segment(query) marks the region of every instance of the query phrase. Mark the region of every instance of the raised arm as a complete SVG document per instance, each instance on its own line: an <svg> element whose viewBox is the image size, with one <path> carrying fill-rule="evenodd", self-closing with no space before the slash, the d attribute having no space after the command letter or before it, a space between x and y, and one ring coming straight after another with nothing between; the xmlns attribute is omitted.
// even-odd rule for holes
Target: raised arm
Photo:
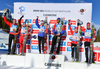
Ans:
<svg viewBox="0 0 100 69"><path fill-rule="evenodd" d="M19 22L18 22L20 27L22 27L21 21L24 16L25 15L22 15L19 20Z"/></svg>
<svg viewBox="0 0 100 69"><path fill-rule="evenodd" d="M38 23L38 17L39 19L38 15L36 20L35 23L36 24L39 29L40 27Z"/></svg>
<svg viewBox="0 0 100 69"><path fill-rule="evenodd" d="M74 32L71 27L71 20L68 20L69 29L70 29L72 36Z"/></svg>
<svg viewBox="0 0 100 69"><path fill-rule="evenodd" d="M6 18L6 16L4 16L4 22L10 27L11 27L12 23L8 22Z"/></svg>
<svg viewBox="0 0 100 69"><path fill-rule="evenodd" d="M62 32L61 30L60 35L63 35L65 31L65 27L66 26L62 25Z"/></svg>
<svg viewBox="0 0 100 69"><path fill-rule="evenodd" d="M55 28L56 24L55 22L55 25L54 25L52 30L53 34L56 34Z"/></svg>

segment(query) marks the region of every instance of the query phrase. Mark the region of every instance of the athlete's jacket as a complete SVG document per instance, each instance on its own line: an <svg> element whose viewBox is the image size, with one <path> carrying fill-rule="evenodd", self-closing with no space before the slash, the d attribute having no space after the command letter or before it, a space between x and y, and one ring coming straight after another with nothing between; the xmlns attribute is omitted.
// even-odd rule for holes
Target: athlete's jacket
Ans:
<svg viewBox="0 0 100 69"><path fill-rule="evenodd" d="M91 41L91 36L92 30L90 29L86 29L85 32L84 41L89 42ZM93 36L94 40L96 39L95 35ZM95 34L95 30L94 33L92 34Z"/></svg>
<svg viewBox="0 0 100 69"><path fill-rule="evenodd" d="M53 31L52 29L53 34L57 34L60 33L60 35L63 35L65 31L65 26L63 24L61 27L61 23L56 23L53 27ZM60 32L60 30L61 30L61 31Z"/></svg>
<svg viewBox="0 0 100 69"><path fill-rule="evenodd" d="M78 32L74 32L69 24L69 28L71 32L72 36L71 35L70 39L72 42L70 43L77 44L78 36ZM83 36L84 34L84 32L83 32L79 35ZM80 40L81 42L83 39L83 37L81 37Z"/></svg>
<svg viewBox="0 0 100 69"><path fill-rule="evenodd" d="M42 26L41 24L41 27L38 23L38 19L37 18L35 24L36 22L36 24L39 29L39 31L38 36L43 37L44 37L45 33L45 26L44 25Z"/></svg>
<svg viewBox="0 0 100 69"><path fill-rule="evenodd" d="M25 26L24 28L21 24L21 30L19 31L20 35L21 36L25 36L26 33L25 32L27 31ZM32 31L30 26L28 29L28 33Z"/></svg>
<svg viewBox="0 0 100 69"><path fill-rule="evenodd" d="M6 24L10 27L10 31L9 34L15 35L14 29L15 31L17 28L17 24L15 24L8 22L5 16L4 15L4 20Z"/></svg>

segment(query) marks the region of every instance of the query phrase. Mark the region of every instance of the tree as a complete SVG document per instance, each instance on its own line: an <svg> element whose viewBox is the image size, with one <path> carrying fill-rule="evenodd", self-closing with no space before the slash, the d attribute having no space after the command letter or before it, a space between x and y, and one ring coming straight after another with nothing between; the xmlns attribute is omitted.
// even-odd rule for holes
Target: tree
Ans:
<svg viewBox="0 0 100 69"><path fill-rule="evenodd" d="M97 32L96 40L93 42L100 42L100 27Z"/></svg>
<svg viewBox="0 0 100 69"><path fill-rule="evenodd" d="M4 22L4 18L0 17L0 28L5 29L7 30L2 30L8 33L10 31L7 31L11 28ZM11 20L7 19L9 22L13 22Z"/></svg>

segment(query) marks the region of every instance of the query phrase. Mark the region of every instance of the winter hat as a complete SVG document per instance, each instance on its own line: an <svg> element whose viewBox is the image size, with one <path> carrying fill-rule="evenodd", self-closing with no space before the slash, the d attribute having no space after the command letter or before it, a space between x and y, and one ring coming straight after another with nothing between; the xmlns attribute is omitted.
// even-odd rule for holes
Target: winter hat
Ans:
<svg viewBox="0 0 100 69"><path fill-rule="evenodd" d="M60 20L60 18L57 18L57 20Z"/></svg>
<svg viewBox="0 0 100 69"><path fill-rule="evenodd" d="M90 23L88 21L87 26L90 26Z"/></svg>
<svg viewBox="0 0 100 69"><path fill-rule="evenodd" d="M73 28L76 29L78 30L78 27Z"/></svg>
<svg viewBox="0 0 100 69"><path fill-rule="evenodd" d="M45 22L42 20L41 19L40 24Z"/></svg>

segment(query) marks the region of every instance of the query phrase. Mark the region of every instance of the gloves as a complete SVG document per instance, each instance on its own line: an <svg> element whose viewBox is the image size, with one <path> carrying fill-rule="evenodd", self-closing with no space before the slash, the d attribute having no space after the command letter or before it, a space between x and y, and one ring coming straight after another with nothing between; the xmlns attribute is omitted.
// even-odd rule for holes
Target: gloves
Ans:
<svg viewBox="0 0 100 69"><path fill-rule="evenodd" d="M7 13L4 13L4 15L5 17Z"/></svg>
<svg viewBox="0 0 100 69"><path fill-rule="evenodd" d="M18 35L18 33L14 33L17 35Z"/></svg>

